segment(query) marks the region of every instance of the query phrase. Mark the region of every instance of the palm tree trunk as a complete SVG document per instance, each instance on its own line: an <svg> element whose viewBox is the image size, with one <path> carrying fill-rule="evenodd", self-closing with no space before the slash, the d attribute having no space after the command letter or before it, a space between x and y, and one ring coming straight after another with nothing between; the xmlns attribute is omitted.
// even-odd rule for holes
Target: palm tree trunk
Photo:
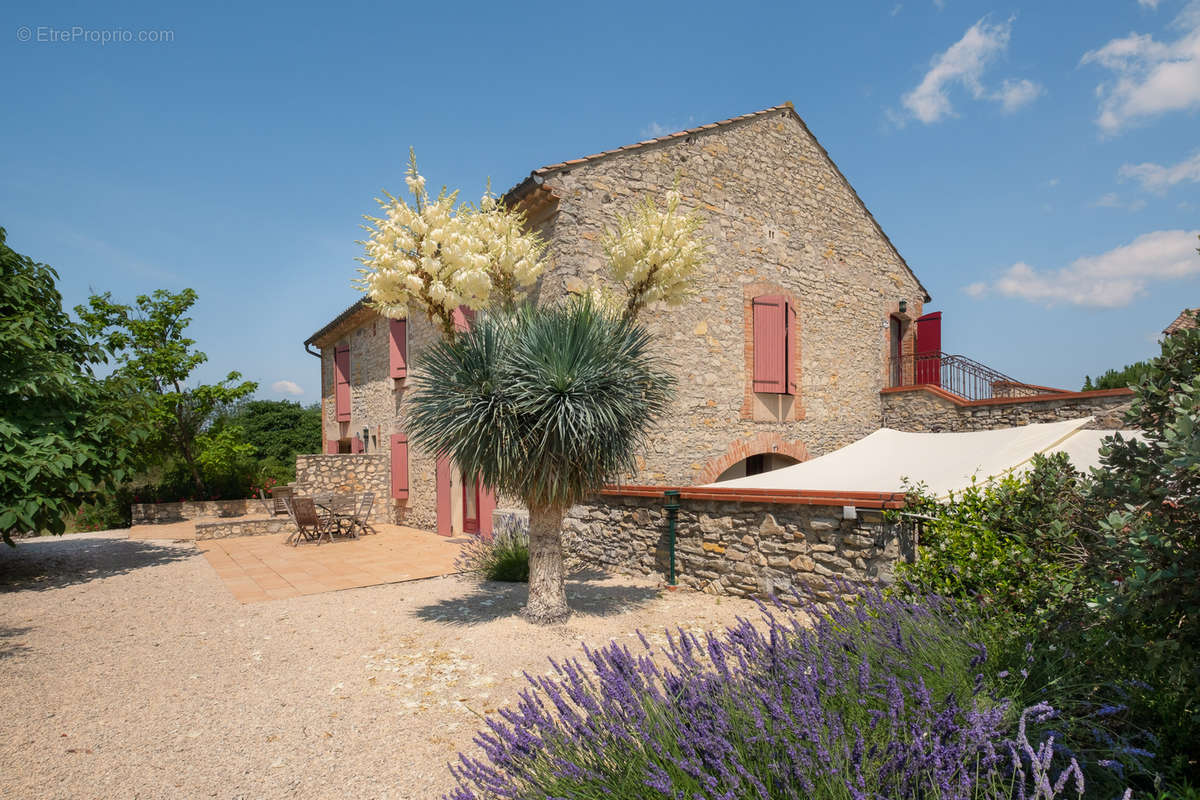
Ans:
<svg viewBox="0 0 1200 800"><path fill-rule="evenodd" d="M567 605L564 586L565 574L561 537L561 525L566 509L561 507L530 507L529 546L530 574L527 604L523 614L528 621L538 624L554 624L563 622L570 616L570 609Z"/></svg>

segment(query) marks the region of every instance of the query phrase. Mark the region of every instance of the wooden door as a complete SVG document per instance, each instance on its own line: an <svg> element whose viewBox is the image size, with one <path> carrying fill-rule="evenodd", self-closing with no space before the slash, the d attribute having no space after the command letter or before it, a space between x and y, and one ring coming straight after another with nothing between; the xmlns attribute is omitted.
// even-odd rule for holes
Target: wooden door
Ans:
<svg viewBox="0 0 1200 800"><path fill-rule="evenodd" d="M464 533L479 533L480 529L480 488L478 479L468 480L464 478L462 482L463 490L463 499L462 516Z"/></svg>

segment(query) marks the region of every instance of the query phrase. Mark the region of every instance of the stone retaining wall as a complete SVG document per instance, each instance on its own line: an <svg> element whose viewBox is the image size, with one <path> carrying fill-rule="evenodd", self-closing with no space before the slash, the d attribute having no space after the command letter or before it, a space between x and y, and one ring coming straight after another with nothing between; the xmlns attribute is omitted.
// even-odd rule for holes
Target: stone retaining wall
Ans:
<svg viewBox="0 0 1200 800"><path fill-rule="evenodd" d="M259 499L239 499L237 500L203 501L187 501L168 503L136 503L131 505L132 525L157 524L164 524L190 520L222 518L261 514L266 512Z"/></svg>
<svg viewBox="0 0 1200 800"><path fill-rule="evenodd" d="M203 540L255 535L286 534L296 531L296 527L287 516L263 519L236 521L220 521L195 524L195 540Z"/></svg>
<svg viewBox="0 0 1200 800"><path fill-rule="evenodd" d="M896 560L911 553L903 527L885 522L880 511L859 510L855 519L842 520L842 507L682 500L676 527L676 582L714 594L749 596L776 594L785 598L794 589L815 591L818 597L827 597L828 579L840 577L855 581L891 582ZM592 565L621 572L668 575L669 533L662 498L615 497L603 496L572 508L564 522L564 543L568 553Z"/></svg>
<svg viewBox="0 0 1200 800"><path fill-rule="evenodd" d="M301 497L327 493L360 495L367 492L374 492L375 498L369 520L376 522L395 522L395 503L391 497L389 456L382 454L342 454L334 455L307 454L296 456L297 478L293 485L295 493Z"/></svg>
<svg viewBox="0 0 1200 800"><path fill-rule="evenodd" d="M884 427L911 432L950 432L1000 429L1035 423L1056 422L1090 416L1097 418L1086 427L1108 431L1122 428L1124 414L1133 399L1130 390L1110 390L1052 395L1034 398L1007 398L999 400L968 401L957 399L948 393L921 386L884 390L881 396Z"/></svg>

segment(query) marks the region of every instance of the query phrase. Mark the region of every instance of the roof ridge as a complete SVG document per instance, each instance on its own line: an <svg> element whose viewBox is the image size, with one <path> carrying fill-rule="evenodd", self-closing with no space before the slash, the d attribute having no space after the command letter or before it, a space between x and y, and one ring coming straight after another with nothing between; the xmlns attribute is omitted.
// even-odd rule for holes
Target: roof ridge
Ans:
<svg viewBox="0 0 1200 800"><path fill-rule="evenodd" d="M793 104L789 101L779 105L742 115L644 140L586 156L540 167L532 171L530 175L540 175L578 164L606 157L614 154L655 144L713 129L737 122L788 109L794 110Z"/></svg>

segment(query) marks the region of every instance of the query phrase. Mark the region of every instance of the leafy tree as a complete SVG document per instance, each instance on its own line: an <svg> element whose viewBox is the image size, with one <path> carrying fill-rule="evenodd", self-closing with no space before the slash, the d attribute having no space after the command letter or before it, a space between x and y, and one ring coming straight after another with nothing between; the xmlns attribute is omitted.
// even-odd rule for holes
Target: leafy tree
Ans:
<svg viewBox="0 0 1200 800"><path fill-rule="evenodd" d="M1184 754L1200 735L1200 621L1200 327L1165 336L1159 356L1151 361L1145 378L1138 386L1125 423L1142 431L1142 439L1113 436L1102 450L1103 469L1096 472L1093 495L1107 513L1099 522L1100 534L1092 559L1095 607L1109 635L1118 634L1123 655L1137 654L1140 674L1160 691L1147 700L1160 709L1159 721L1168 721L1167 750ZM1200 778L1200 764L1191 762L1191 779Z"/></svg>
<svg viewBox="0 0 1200 800"><path fill-rule="evenodd" d="M13 534L46 530L59 535L64 531L64 518L101 489L123 481L131 468L135 447L144 433L129 420L137 418L138 399L122 381L98 381L92 369L106 360L105 349L89 340L85 327L72 320L62 308L62 298L56 287L57 273L50 267L13 251L6 243L6 232L0 227L0 536L11 546Z"/></svg>
<svg viewBox="0 0 1200 800"><path fill-rule="evenodd" d="M1120 370L1110 369L1100 376L1093 382L1090 376L1086 376L1082 391L1086 391L1123 388L1135 385L1141 381L1147 374L1150 368L1149 361L1140 361L1130 365L1127 365Z"/></svg>
<svg viewBox="0 0 1200 800"><path fill-rule="evenodd" d="M248 400L236 404L223 415L223 421L241 427L244 433L244 441L254 448L254 456L261 461L271 461L294 467L296 454L320 452L321 446L321 426L320 405L316 403L306 406L294 401Z"/></svg>
<svg viewBox="0 0 1200 800"><path fill-rule="evenodd" d="M192 348L196 342L183 334L191 319L185 315L198 298L196 292L188 287L177 294L161 289L150 295L138 295L135 307L114 303L110 293L91 296L88 305L75 308L91 334L103 340L119 365L115 373L118 378L130 381L150 397L149 423L155 434L144 451L147 463L166 463L176 456L182 458L198 491L203 495L206 487L198 457L197 438L218 409L253 393L258 385L251 381L240 382L241 373L231 371L221 383L187 387L186 382L196 368L207 361L207 355Z"/></svg>

